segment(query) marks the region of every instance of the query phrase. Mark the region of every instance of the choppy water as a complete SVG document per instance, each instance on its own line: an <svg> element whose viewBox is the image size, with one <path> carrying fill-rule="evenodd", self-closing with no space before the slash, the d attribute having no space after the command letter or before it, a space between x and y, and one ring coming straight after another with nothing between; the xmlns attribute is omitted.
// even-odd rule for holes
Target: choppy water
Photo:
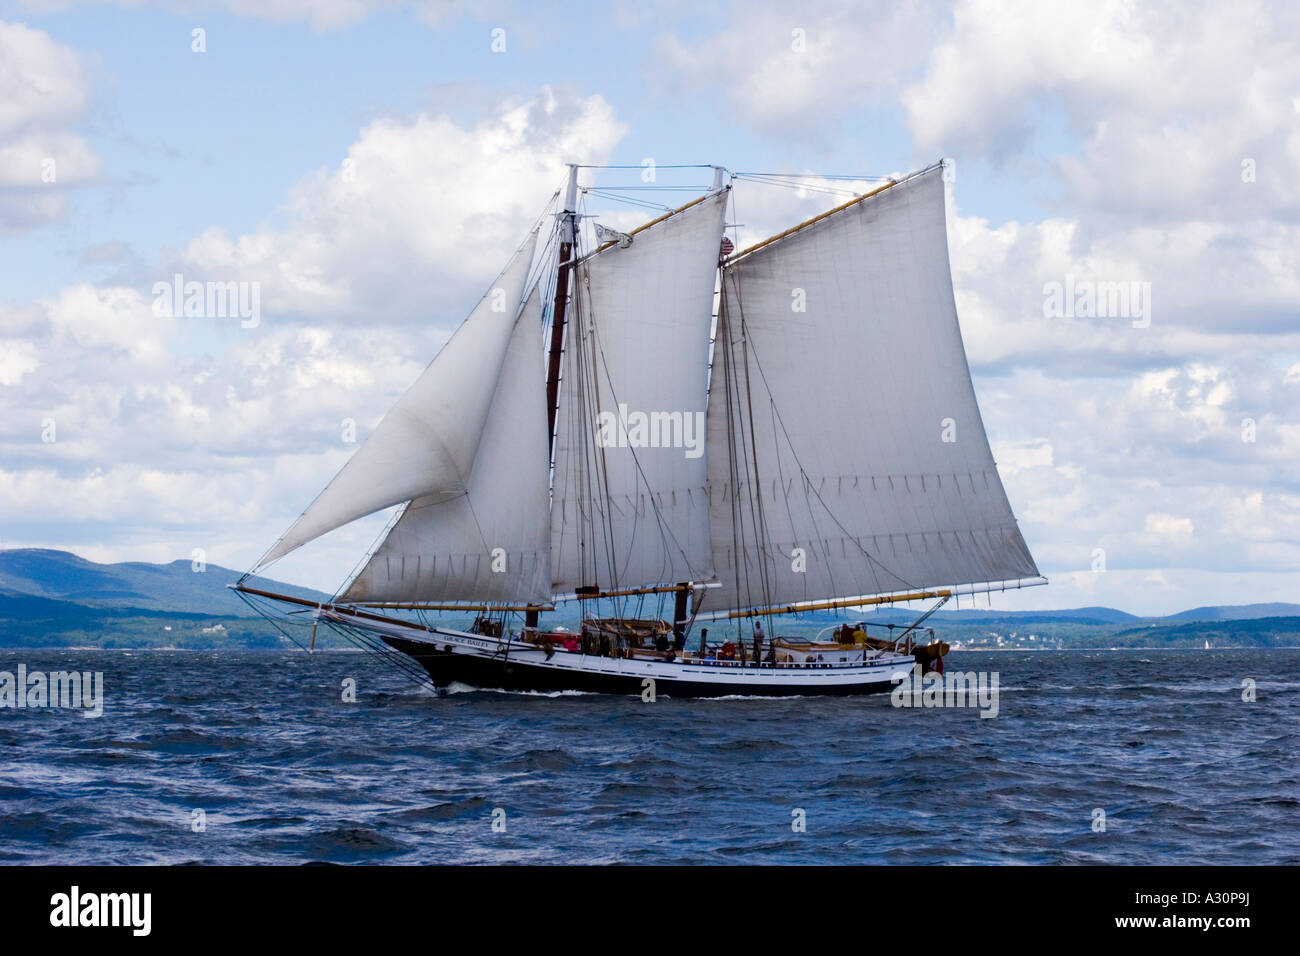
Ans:
<svg viewBox="0 0 1300 956"><path fill-rule="evenodd" d="M1000 672L1000 714L983 720L977 710L896 710L888 698L694 701L463 693L437 699L379 661L351 653L80 651L0 652L0 670L73 668L105 672L105 715L93 720L65 710L0 710L0 862L92 863L269 862L987 863L1300 864L1300 650L953 653L948 669ZM1256 680L1258 700L1242 702L1241 679ZM357 680L358 702L342 702L341 683ZM1106 812L1106 832L1093 832L1093 811ZM806 833L792 831L795 809L805 811ZM504 812L505 832L493 832L494 811ZM194 832L195 809L204 811L206 829Z"/></svg>

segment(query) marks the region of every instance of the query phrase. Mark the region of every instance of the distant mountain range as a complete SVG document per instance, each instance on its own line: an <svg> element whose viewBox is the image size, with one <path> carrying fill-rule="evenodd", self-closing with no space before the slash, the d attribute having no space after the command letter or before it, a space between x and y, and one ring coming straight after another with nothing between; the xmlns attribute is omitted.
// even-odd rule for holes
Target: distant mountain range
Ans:
<svg viewBox="0 0 1300 956"><path fill-rule="evenodd" d="M189 561L179 560L164 565L139 562L99 564L65 551L38 549L0 550L0 647L79 646L133 647L278 647L288 645L283 635L246 605L229 587L241 574L209 563L200 571ZM317 601L328 599L327 594L268 580L267 588ZM338 643L326 638L322 646Z"/></svg>
<svg viewBox="0 0 1300 956"><path fill-rule="evenodd" d="M99 564L65 551L38 549L0 550L0 646L283 646L284 639L227 588L239 578L239 572L208 563L201 572L184 559L165 564L137 562ZM1300 644L1300 604L1272 603L1234 606L1204 606L1157 618L1142 618L1107 606L1045 611L947 610L935 613L926 623L971 636L1010 634L1018 641L1035 631L1034 640L1072 641L1061 646L1102 646L1114 636L1193 642L1198 621L1223 625L1212 630L1223 641L1238 633L1254 644L1259 633L1267 633L1273 643L1289 643L1285 635L1294 632ZM907 624L915 619L915 609L883 608L863 615L873 622ZM328 600L324 593L272 581L262 581L267 589L312 600ZM822 611L802 617L802 629L845 619L843 615ZM1230 622L1257 622L1235 626Z"/></svg>
<svg viewBox="0 0 1300 956"><path fill-rule="evenodd" d="M1208 606L1191 609L1169 616L1163 620L1176 621L1229 621L1266 618L1296 616L1300 609L1300 605L1280 602L1230 606Z"/></svg>
<svg viewBox="0 0 1300 956"><path fill-rule="evenodd" d="M209 563L199 572L190 561L179 560L166 564L135 562L99 564L65 551L38 549L0 550L0 594L21 595L73 602L89 606L225 616L256 616L228 587L239 578L241 573ZM318 600L328 599L328 595L287 584L265 582L282 593Z"/></svg>
<svg viewBox="0 0 1300 956"><path fill-rule="evenodd" d="M1281 617L1300 617L1300 604L1268 603L1230 606L1207 606L1160 617L1145 618L1112 608L1097 606L1072 609L1026 611L992 610L970 610L936 611L929 620L936 623L985 624L1015 624L1020 625L1061 623L1095 625L1108 625L1166 623L1196 621L1223 621ZM909 623L916 618L916 611L891 608L882 608L868 614L869 619L887 623ZM819 612L809 618L829 620L842 620L842 616L832 612Z"/></svg>

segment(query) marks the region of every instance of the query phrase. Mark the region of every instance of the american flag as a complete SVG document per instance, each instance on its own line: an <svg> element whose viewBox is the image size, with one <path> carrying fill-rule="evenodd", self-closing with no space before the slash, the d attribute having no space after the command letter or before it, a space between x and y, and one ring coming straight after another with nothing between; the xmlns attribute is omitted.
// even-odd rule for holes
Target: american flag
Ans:
<svg viewBox="0 0 1300 956"><path fill-rule="evenodd" d="M721 255L725 257L733 253L735 248L733 243L729 238L724 236L721 242Z"/></svg>

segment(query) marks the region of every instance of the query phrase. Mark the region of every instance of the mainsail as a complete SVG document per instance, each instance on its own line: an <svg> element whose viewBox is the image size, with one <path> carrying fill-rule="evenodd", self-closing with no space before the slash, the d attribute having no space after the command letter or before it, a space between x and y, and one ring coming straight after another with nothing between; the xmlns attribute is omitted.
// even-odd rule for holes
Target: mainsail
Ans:
<svg viewBox="0 0 1300 956"><path fill-rule="evenodd" d="M703 607L709 611L911 591L932 586L1013 582L1039 575L1004 495L977 406L957 320L946 240L944 184L936 166L727 263L710 393L707 449L713 563L721 588L707 593Z"/></svg>
<svg viewBox="0 0 1300 956"><path fill-rule="evenodd" d="M521 302L538 235L535 229L515 254L490 289L418 379L396 403L357 452L259 564L265 564L336 528L390 506L415 499L447 500L464 494Z"/></svg>
<svg viewBox="0 0 1300 956"><path fill-rule="evenodd" d="M553 585L557 594L593 587L637 586L704 580L711 570L703 427L707 400L708 353L718 259L728 190L721 190L637 233L626 249L615 244L577 263L556 426L552 516Z"/></svg>
<svg viewBox="0 0 1300 956"><path fill-rule="evenodd" d="M506 603L523 600L544 603L550 601L550 526L540 298L535 287L515 325L465 492L455 497L429 496L414 499L341 597L344 602L488 601Z"/></svg>

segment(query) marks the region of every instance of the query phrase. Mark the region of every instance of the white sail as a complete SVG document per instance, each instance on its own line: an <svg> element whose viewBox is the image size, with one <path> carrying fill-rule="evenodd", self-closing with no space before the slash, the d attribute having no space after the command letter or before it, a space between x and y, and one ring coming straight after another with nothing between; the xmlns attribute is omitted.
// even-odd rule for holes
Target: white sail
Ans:
<svg viewBox="0 0 1300 956"><path fill-rule="evenodd" d="M724 298L710 392L708 451L713 561L721 589L705 593L704 611L891 593L933 586L1013 581L1039 574L1019 531L999 479L978 410L959 329L949 269L942 171L936 167L739 258L724 271Z"/></svg>
<svg viewBox="0 0 1300 956"><path fill-rule="evenodd" d="M395 504L418 498L451 498L466 493L467 481L521 302L537 236L534 229L484 297L417 380L385 416L368 439L262 561L263 565L342 525Z"/></svg>
<svg viewBox="0 0 1300 956"><path fill-rule="evenodd" d="M627 248L612 246L576 266L560 391L553 482L552 527L554 589L561 594L583 587L640 586L707 578L710 561L703 424L707 398L707 361L717 265L726 205L724 190L636 234Z"/></svg>
<svg viewBox="0 0 1300 956"><path fill-rule="evenodd" d="M547 429L539 294L535 286L514 328L465 493L452 498L436 496L414 499L341 598L349 602L449 602L453 601L548 602L551 596Z"/></svg>

